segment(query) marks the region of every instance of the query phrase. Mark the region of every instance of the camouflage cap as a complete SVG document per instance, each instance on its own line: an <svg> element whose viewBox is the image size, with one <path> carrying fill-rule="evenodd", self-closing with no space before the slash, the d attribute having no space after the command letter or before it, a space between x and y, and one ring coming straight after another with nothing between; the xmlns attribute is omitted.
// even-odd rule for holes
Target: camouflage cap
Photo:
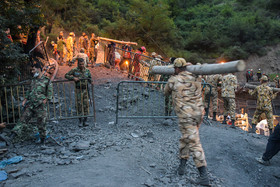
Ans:
<svg viewBox="0 0 280 187"><path fill-rule="evenodd" d="M174 67L178 67L178 68L190 65L192 64L188 62L185 62L187 61L183 58L176 58L174 62L173 68Z"/></svg>
<svg viewBox="0 0 280 187"><path fill-rule="evenodd" d="M268 81L268 77L264 75L263 75L260 80L263 81Z"/></svg>

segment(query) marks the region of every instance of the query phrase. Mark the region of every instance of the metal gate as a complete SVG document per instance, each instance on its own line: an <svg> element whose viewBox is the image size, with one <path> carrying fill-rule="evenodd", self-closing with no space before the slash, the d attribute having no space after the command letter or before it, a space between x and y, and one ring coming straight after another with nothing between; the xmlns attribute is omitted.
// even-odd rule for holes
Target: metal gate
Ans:
<svg viewBox="0 0 280 187"><path fill-rule="evenodd" d="M132 119L155 118L175 118L177 117L174 112L172 106L172 100L171 96L166 97L163 90L165 85L168 82L146 81L123 81L118 84L117 89L116 114L116 123L117 125L120 119ZM203 87L208 85L210 88L210 93L211 93L211 85L206 83L202 83ZM205 116L205 121L206 119L208 124L208 116ZM207 97L211 97L211 94L208 93ZM207 103L208 109L210 103ZM207 100L210 101L210 99Z"/></svg>
<svg viewBox="0 0 280 187"><path fill-rule="evenodd" d="M83 102L81 102L82 112L78 114L78 101L84 100L81 98L77 98L77 92L79 91L76 87L74 81L63 80L61 81L53 81L52 98L51 100L47 102L48 119L49 121L58 120L72 119L84 117L92 117L94 120L94 124L96 121L95 109L94 94L94 86L90 83L86 88L87 93L86 98L90 104L86 108L84 112L83 107ZM24 110L22 106L22 102L30 85L28 84L15 84L13 85L7 85L0 87L0 119L1 123L6 122L4 123L11 124L15 124L21 116Z"/></svg>

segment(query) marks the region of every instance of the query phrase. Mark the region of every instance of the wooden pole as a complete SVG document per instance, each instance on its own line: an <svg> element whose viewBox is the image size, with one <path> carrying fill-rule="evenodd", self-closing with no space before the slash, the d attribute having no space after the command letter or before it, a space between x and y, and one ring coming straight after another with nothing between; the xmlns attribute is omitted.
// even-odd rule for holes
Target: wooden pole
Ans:
<svg viewBox="0 0 280 187"><path fill-rule="evenodd" d="M187 66L187 70L185 71L188 71L194 74L202 75L221 74L232 73L237 72L241 72L245 70L246 66L244 61L242 60L236 60L238 61L233 61L221 64L211 64L197 65L193 65ZM164 74L171 75L175 73L175 69L171 66L154 66L152 70L152 73L157 74Z"/></svg>
<svg viewBox="0 0 280 187"><path fill-rule="evenodd" d="M106 41L113 42L121 44L137 45L139 44L135 42L126 41L123 41L112 39L102 37L98 37L100 41L101 40Z"/></svg>

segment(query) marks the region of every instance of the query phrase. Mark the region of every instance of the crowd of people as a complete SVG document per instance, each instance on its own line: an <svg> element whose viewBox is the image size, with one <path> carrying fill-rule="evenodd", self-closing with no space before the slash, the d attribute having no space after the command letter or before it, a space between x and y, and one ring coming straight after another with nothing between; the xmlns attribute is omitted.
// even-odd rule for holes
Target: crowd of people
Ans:
<svg viewBox="0 0 280 187"><path fill-rule="evenodd" d="M86 67L89 63L93 65L94 64L96 63L97 56L98 52L99 38L93 33L92 32L90 40L88 36L86 33L82 33L82 37L79 37L78 42L76 42L76 38L74 32L70 32L67 38L64 38L64 34L62 30L57 38L57 42L52 41L51 43L53 47L53 53L54 57L58 62L59 65L63 65L65 63L64 59L66 55L66 63L70 66L79 58L83 58Z"/></svg>
<svg viewBox="0 0 280 187"><path fill-rule="evenodd" d="M140 73L140 64L146 64L149 68L148 81L168 81L164 89L166 103L169 103L169 95L172 99L173 109L178 117L180 131L182 135L179 143L180 163L177 171L179 175L185 174L185 165L191 155L200 175L196 184L206 185L210 185L207 169L207 164L203 148L200 142L199 134L199 130L204 114L208 115L209 109L207 103L212 101L213 121L217 121L216 116L219 115L217 110L218 102L218 89L221 89L221 95L224 105L223 119L222 124L230 124L232 128L236 129L235 122L236 118L235 113L236 109L235 96L238 84L236 76L232 73L202 76L186 71L187 66L193 65L182 58L170 58L169 62L175 70L174 76L162 76L155 74L151 71L153 67L163 65L162 57L154 52L151 55L149 62L141 60L146 49L143 45L134 53L129 45L122 46L123 51L121 60L116 62L115 43L111 42L108 46L108 61L111 66L120 68L127 63L128 77L134 77L139 81ZM78 46L76 45L74 32L70 32L66 41L61 31L56 43L52 42L57 51L59 64L63 63L65 48L67 49L67 62L72 63L77 62L77 66L65 74L65 78L75 82L75 86L77 103L77 113L79 116L80 126L88 126L86 117L89 112L89 96L87 92L88 84L92 84L92 77L90 71L86 68L88 63L96 63L98 39L93 33L89 41L87 34L83 33L78 42ZM46 139L46 129L47 107L46 103L52 99L52 84L49 78L45 76L42 70L42 64L38 63L33 63L32 68L33 78L30 90L26 95L22 104L25 108L24 112L17 124L12 130L16 140L23 141L30 137L31 132L35 129L28 124L31 118L35 117L37 120L36 126L40 135L39 143L44 143ZM278 123L275 128L273 124L273 113L271 101L276 97L279 92L273 92L272 88L268 86L269 79L266 75L261 73L260 68L256 74L261 84L253 90L249 90L249 94L257 98L257 105L252 122L252 127L249 132L254 134L256 130L256 125L260 119L260 115L264 114L267 120L270 134L265 153L257 161L262 164L269 165L269 160L280 151L280 127ZM246 73L247 82L253 80L253 70L249 69ZM203 89L202 85L203 81L212 86L212 91L206 87ZM274 80L277 84L276 87L279 87L279 78L277 75ZM80 52L74 55L74 50L77 46ZM171 112L166 110L166 115Z"/></svg>

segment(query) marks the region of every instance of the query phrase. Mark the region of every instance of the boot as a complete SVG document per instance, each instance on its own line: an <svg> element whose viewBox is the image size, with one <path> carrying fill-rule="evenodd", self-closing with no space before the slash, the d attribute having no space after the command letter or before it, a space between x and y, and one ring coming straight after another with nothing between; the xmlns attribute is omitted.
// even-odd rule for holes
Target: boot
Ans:
<svg viewBox="0 0 280 187"><path fill-rule="evenodd" d="M235 129L236 128L235 124L235 120L230 120L232 121L232 125L230 127Z"/></svg>
<svg viewBox="0 0 280 187"><path fill-rule="evenodd" d="M249 131L249 133L255 133L256 131L256 125L254 124L252 124L252 127Z"/></svg>
<svg viewBox="0 0 280 187"><path fill-rule="evenodd" d="M83 125L83 123L82 118L79 118L79 127L82 127Z"/></svg>
<svg viewBox="0 0 280 187"><path fill-rule="evenodd" d="M209 108L205 108L205 115L208 119Z"/></svg>
<svg viewBox="0 0 280 187"><path fill-rule="evenodd" d="M217 121L216 116L216 112L213 112L213 121Z"/></svg>
<svg viewBox="0 0 280 187"><path fill-rule="evenodd" d="M87 121L87 117L86 116L83 120L83 126L89 126L89 124L85 121Z"/></svg>
<svg viewBox="0 0 280 187"><path fill-rule="evenodd" d="M223 120L222 124L228 124L226 122L227 116L224 116L224 120Z"/></svg>
<svg viewBox="0 0 280 187"><path fill-rule="evenodd" d="M200 175L197 181L197 184L205 186L210 186L210 183L207 170L206 166L203 166L198 168Z"/></svg>
<svg viewBox="0 0 280 187"><path fill-rule="evenodd" d="M186 159L182 159L181 157L180 162L180 164L177 170L178 174L180 175L184 175L185 171L185 168L187 160Z"/></svg>

